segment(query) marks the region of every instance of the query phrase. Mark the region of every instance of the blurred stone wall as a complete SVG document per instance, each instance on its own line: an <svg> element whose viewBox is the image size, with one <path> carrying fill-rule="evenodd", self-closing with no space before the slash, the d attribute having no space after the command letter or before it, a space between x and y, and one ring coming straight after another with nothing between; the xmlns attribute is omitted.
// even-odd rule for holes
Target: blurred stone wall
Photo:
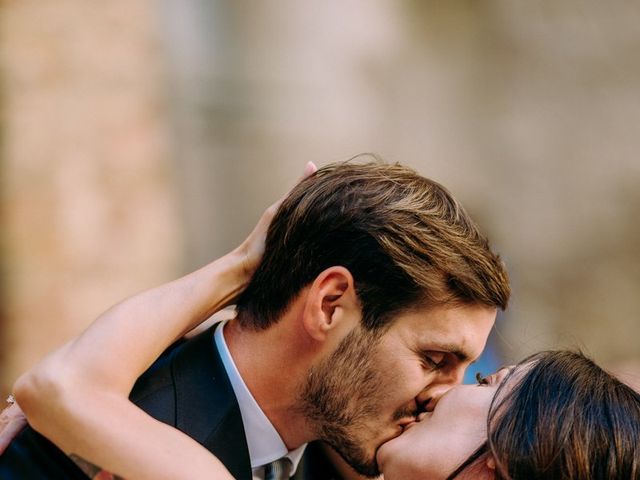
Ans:
<svg viewBox="0 0 640 480"><path fill-rule="evenodd" d="M368 151L409 165L446 185L469 209L506 260L514 283L513 304L497 326L494 344L507 362L542 348L576 346L637 379L640 356L640 226L637 220L640 210L640 134L640 63L635 52L640 41L640 6L633 3L566 0L556 2L367 0L309 2L225 0L83 3L76 0L45 2L4 0L1 4L1 171L3 264L2 387L43 353L75 333L115 300L195 267L230 249L248 232L263 209L290 185L308 159L321 165Z"/></svg>
<svg viewBox="0 0 640 480"><path fill-rule="evenodd" d="M74 335L111 304L132 293L172 278L180 262L180 233L177 226L171 166L168 160L166 108L162 91L159 34L152 2L87 2L72 0L49 2L24 0L1 2L0 11L2 150L0 159L2 206L2 303L0 392L6 392L14 379L41 356Z"/></svg>
<svg viewBox="0 0 640 480"><path fill-rule="evenodd" d="M278 195L308 159L322 164L365 152L377 152L390 161L401 161L444 183L467 205L507 261L514 285L513 304L499 324L494 341L506 362L543 348L579 347L611 366L640 356L640 226L637 220L640 206L640 135L640 63L634 54L640 41L639 5L627 2L565 1L557 2L463 2L362 0L302 3L289 0L270 2L188 0L163 11L169 43L170 102L174 105L177 158L200 173L200 198L193 192L182 196L186 231L193 231L187 262L193 267L233 246L251 226L261 208ZM182 178L182 191L193 189L194 181Z"/></svg>
<svg viewBox="0 0 640 480"><path fill-rule="evenodd" d="M417 72L405 77L408 87L397 90L406 105L413 98L414 111L427 115L434 110L426 103L416 105L415 99L435 96L416 94L422 77L428 86L434 77L442 80L435 92L437 128L420 121L420 114L412 115L404 126L414 125L414 142L404 141L403 152L426 173L431 170L462 197L484 226L507 261L514 283L513 303L502 327L504 353L509 360L541 348L572 346L582 348L607 365L640 355L640 225L637 220L640 206L640 162L638 158L640 114L640 62L633 55L640 41L639 5L621 2L499 2L442 5L437 2L411 3L411 42L402 63L416 66ZM422 128L428 141L420 141L417 132Z"/></svg>

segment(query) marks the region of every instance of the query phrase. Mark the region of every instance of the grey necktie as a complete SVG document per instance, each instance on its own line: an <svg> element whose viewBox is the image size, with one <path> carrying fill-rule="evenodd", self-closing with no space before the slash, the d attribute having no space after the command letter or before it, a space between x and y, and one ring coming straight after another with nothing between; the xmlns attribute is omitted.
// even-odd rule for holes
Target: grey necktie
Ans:
<svg viewBox="0 0 640 480"><path fill-rule="evenodd" d="M289 480L293 466L291 461L287 458L283 457L265 466L265 480Z"/></svg>

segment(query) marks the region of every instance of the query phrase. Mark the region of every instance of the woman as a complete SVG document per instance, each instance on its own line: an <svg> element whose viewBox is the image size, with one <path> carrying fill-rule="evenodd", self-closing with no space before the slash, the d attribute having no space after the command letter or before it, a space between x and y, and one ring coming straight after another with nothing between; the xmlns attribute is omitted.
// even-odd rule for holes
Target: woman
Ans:
<svg viewBox="0 0 640 480"><path fill-rule="evenodd" d="M456 387L443 396L432 413L426 414L426 419L380 447L377 459L386 479L528 479L640 479L640 395L601 369L582 354L564 351L537 353L514 367L502 370L486 378L480 378L477 386L464 385Z"/></svg>
<svg viewBox="0 0 640 480"><path fill-rule="evenodd" d="M278 205L274 205L267 211L250 237L234 252L181 279L129 299L102 315L85 333L45 359L34 371L19 379L14 392L33 426L65 450L126 478L232 478L220 462L196 442L171 427L153 420L128 401L127 396L137 378L167 346L213 313L233 301L246 284L260 259L266 227ZM378 460L387 480L417 478L640 478L637 444L640 421L640 400L637 395L579 355L552 352L535 357L513 369L501 371L475 386L459 386L444 396L433 411L379 449ZM160 314L148 316L141 309L150 299L159 306ZM609 438L614 438L615 454L609 455ZM621 423L619 412L624 410L627 420ZM562 398L554 398L549 393L563 392ZM577 411L585 421L575 421ZM306 175L315 169L308 165Z"/></svg>

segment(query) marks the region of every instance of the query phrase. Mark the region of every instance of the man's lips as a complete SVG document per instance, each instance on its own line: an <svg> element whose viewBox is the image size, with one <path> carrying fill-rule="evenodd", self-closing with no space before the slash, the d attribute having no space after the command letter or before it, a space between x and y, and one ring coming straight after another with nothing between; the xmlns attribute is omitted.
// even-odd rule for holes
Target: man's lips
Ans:
<svg viewBox="0 0 640 480"><path fill-rule="evenodd" d="M400 423L400 427L401 426L403 431L405 431L413 426L418 423L422 421L428 416L429 416L431 412L422 412L415 417L413 417L409 418Z"/></svg>
<svg viewBox="0 0 640 480"><path fill-rule="evenodd" d="M411 425L417 421L417 417L416 416L413 416L403 419L398 423L400 427L404 429L408 426Z"/></svg>
<svg viewBox="0 0 640 480"><path fill-rule="evenodd" d="M419 408L419 404L414 403L414 408L410 409L406 409L400 414L404 413L404 416L398 420L398 425L403 432L405 430L416 423L421 421L429 414L433 411L433 408L429 408L428 405L431 403L431 398L424 404L423 404L423 408ZM428 406L427 407L425 411L424 406Z"/></svg>

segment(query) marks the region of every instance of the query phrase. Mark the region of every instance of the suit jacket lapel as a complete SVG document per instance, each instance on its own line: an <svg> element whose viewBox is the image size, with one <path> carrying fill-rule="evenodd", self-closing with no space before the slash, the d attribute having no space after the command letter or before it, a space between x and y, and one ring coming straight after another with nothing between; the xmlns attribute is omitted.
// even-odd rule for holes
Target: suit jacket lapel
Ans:
<svg viewBox="0 0 640 480"><path fill-rule="evenodd" d="M252 480L249 454L240 412L234 393L214 343L213 336L214 326L188 342L177 352L172 365L172 374L175 382L176 404L176 427L200 443L223 462L235 478L243 480Z"/></svg>

